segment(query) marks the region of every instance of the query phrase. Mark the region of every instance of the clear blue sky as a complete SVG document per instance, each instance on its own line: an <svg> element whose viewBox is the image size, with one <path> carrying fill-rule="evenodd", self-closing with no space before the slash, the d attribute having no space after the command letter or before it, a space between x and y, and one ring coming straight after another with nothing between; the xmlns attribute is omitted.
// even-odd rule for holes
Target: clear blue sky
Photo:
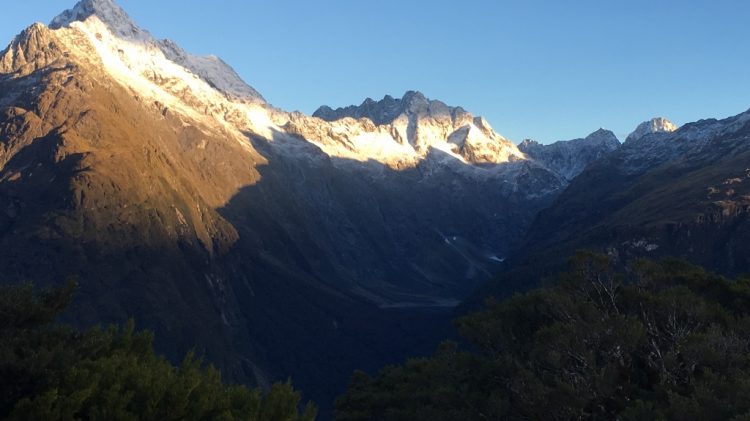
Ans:
<svg viewBox="0 0 750 421"><path fill-rule="evenodd" d="M516 142L528 137L547 142L584 136L600 127L609 128L622 138L642 120L664 115L679 125L702 118L731 116L750 108L750 4L745 0L642 1L434 0L212 0L122 0L118 1L140 25L160 38L171 38L193 53L215 54L223 58L272 103L284 109L311 113L320 105L341 106L360 103L366 97L400 96L410 88L485 116L498 131ZM34 21L48 22L55 14L74 4L74 0L3 1L0 17L0 39L4 45L12 36Z"/></svg>

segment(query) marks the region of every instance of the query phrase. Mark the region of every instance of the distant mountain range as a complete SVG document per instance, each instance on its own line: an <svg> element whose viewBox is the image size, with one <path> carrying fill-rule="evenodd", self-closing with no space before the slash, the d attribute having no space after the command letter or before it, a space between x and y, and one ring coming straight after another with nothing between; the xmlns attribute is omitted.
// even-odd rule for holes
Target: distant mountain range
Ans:
<svg viewBox="0 0 750 421"><path fill-rule="evenodd" d="M48 25L33 24L0 53L0 269L6 283L29 280L52 284L76 275L82 288L68 318L84 325L132 318L157 332L157 347L172 357L194 347L232 379L261 384L290 377L322 404L342 389L353 368L372 369L430 349L446 333L451 308L503 270L581 247L596 247L621 256L677 254L731 273L748 270L745 239L747 206L747 115L688 124L678 129L663 118L644 123L622 145L612 133L601 129L584 138L544 145L528 140L517 146L494 131L486 120L413 91L336 110L323 106L311 116L276 109L219 58L193 56L171 41L154 39L111 0L83 0Z"/></svg>
<svg viewBox="0 0 750 421"><path fill-rule="evenodd" d="M583 247L596 248L627 260L640 256L679 256L721 273L736 275L750 272L750 259L746 240L749 203L748 189L750 141L750 111L724 120L704 120L675 129L667 124L664 130L658 129L659 122L648 123L653 130L642 131L643 125L617 150L587 167L549 207L538 214L527 235L524 255L533 255L550 247L556 250Z"/></svg>

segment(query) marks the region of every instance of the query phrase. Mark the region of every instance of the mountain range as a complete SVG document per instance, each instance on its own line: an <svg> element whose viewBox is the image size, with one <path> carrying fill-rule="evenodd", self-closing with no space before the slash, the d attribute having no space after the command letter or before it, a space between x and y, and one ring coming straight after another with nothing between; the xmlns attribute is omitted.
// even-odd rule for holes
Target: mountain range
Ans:
<svg viewBox="0 0 750 421"><path fill-rule="evenodd" d="M750 272L750 263L744 239L747 231L748 198L747 179L750 174L747 163L750 150L750 113L745 113L722 120L704 120L688 124L678 129L668 126L663 130L637 131L620 148L587 167L555 201L552 205L538 214L525 239L526 249L518 255L530 256L550 247L558 250L582 247L596 248L627 260L640 256L662 257L677 256L724 274L735 276ZM657 127L660 122L650 122L651 127Z"/></svg>
<svg viewBox="0 0 750 421"><path fill-rule="evenodd" d="M452 309L481 285L491 285L486 291L509 290L497 273L558 259L577 247L598 248L617 255L680 255L733 274L749 269L742 234L747 231L747 113L724 120L705 120L678 128L662 117L642 124L621 144L612 132L601 129L583 138L545 145L529 140L517 145L497 133L485 119L416 92L338 109L322 106L312 116L281 110L271 105L220 58L193 56L170 40L157 40L111 0L83 0L45 25L36 23L20 33L0 55L0 271L4 282L32 281L53 285L72 275L79 279L80 293L67 318L81 326L133 319L157 333L157 348L172 358L194 347L231 380L263 385L292 376L296 384L324 406L341 390L354 368L373 369L432 349L448 332Z"/></svg>

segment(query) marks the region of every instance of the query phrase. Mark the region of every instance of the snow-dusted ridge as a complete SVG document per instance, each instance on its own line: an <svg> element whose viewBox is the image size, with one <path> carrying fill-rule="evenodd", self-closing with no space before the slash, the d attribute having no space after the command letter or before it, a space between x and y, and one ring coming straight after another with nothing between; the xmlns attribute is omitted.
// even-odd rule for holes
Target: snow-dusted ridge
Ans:
<svg viewBox="0 0 750 421"><path fill-rule="evenodd" d="M265 102L265 100L259 92L244 82L238 74L231 67L218 57L212 55L208 56L196 56L188 53L175 43L169 39L165 39L158 42L158 43L166 57L174 62L183 66L205 80L214 87L227 95L234 100L247 100L253 102Z"/></svg>
<svg viewBox="0 0 750 421"><path fill-rule="evenodd" d="M460 108L429 100L418 92L409 92L401 99L395 101L409 105L403 109L393 109L386 120L368 118L347 118L325 121L319 118L278 110L265 103L261 95L241 79L234 70L217 57L200 57L189 54L172 41L155 39L131 20L125 11L111 0L83 0L53 19L50 26L71 50L77 50L79 56L90 61L141 97L152 100L168 109L207 124L223 126L241 138L247 133L252 133L287 151L310 150L293 146L301 141L313 144L329 156L362 162L376 161L392 168L413 167L437 151L459 164L498 164L527 160L516 146L495 132L483 118L476 118ZM79 42L82 35L93 48L88 48Z"/></svg>
<svg viewBox="0 0 750 421"><path fill-rule="evenodd" d="M561 175L569 181L582 172L588 164L620 148L620 142L612 132L604 129L599 129L585 138L561 141L546 145L527 139L519 145L519 149L532 158L542 163L548 168Z"/></svg>
<svg viewBox="0 0 750 421"><path fill-rule="evenodd" d="M170 40L155 40L149 32L140 28L129 16L124 10L111 0L82 0L71 9L65 11L53 19L49 26L53 29L74 27L78 23L97 26L90 21L98 20L109 29L115 41L128 42L147 47L144 53L153 54L154 47L160 49L167 59L183 67L206 82L217 90L233 99L254 102L265 102L262 96L254 89L245 83L230 66L215 56L195 56L186 52Z"/></svg>
<svg viewBox="0 0 750 421"><path fill-rule="evenodd" d="M438 150L464 163L477 164L500 164L510 162L527 160L526 156L512 143L494 131L487 121L481 117L475 117L460 107L451 107L439 101L427 99L421 92L407 91L401 99L387 95L379 102L368 98L359 106L352 106L335 109L325 106L321 107L312 115L333 124L350 124L355 121L365 125L370 125L381 131L386 132L399 147L415 157L425 156L431 150Z"/></svg>
<svg viewBox="0 0 750 421"><path fill-rule="evenodd" d="M67 49L83 62L90 62L94 71L103 72L132 91L138 97L167 111L183 115L187 121L220 128L251 148L246 135L266 140L278 153L309 154L316 149L333 158L341 158L343 162L376 162L393 169L411 168L428 159L447 164L473 175L500 177L505 181L514 183L516 177L534 167L553 172L560 180L569 180L583 168L589 157L561 166L531 155L495 131L484 118L475 116L460 107L451 107L439 101L431 100L418 91L408 91L401 99L388 96L379 101L367 99L361 105L337 109L322 107L311 116L274 109L226 63L214 56L201 57L192 55L170 40L158 40L131 20L127 13L112 0L82 0L52 20L50 27ZM571 147L567 154L573 157L578 149Z"/></svg>

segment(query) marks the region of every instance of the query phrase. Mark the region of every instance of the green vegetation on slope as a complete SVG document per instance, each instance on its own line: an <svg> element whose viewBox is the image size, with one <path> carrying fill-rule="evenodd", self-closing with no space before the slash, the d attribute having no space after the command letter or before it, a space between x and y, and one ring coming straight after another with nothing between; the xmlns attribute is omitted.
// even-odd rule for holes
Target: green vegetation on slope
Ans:
<svg viewBox="0 0 750 421"><path fill-rule="evenodd" d="M75 287L72 283L63 288L38 293L29 285L0 287L0 414L0 418L18 420L261 420L277 421L314 420L316 410L309 403L303 413L299 412L300 395L288 384L276 384L266 393L241 386L223 386L217 369L203 367L200 360L189 354L178 368L153 352L151 333L135 332L132 321L122 328L94 329L83 332L54 323L55 317L70 303Z"/></svg>
<svg viewBox="0 0 750 421"><path fill-rule="evenodd" d="M337 400L336 416L338 421L375 420L615 419L628 420L657 419L750 419L750 290L750 281L743 279L731 281L680 261L641 261L622 271L616 270L606 256L581 253L571 260L571 271L560 275L557 286L535 290L501 302L490 302L485 309L455 322L462 336L472 345L467 351L452 343L443 344L431 358L409 360L403 366L386 368L374 378L357 372L347 392Z"/></svg>

